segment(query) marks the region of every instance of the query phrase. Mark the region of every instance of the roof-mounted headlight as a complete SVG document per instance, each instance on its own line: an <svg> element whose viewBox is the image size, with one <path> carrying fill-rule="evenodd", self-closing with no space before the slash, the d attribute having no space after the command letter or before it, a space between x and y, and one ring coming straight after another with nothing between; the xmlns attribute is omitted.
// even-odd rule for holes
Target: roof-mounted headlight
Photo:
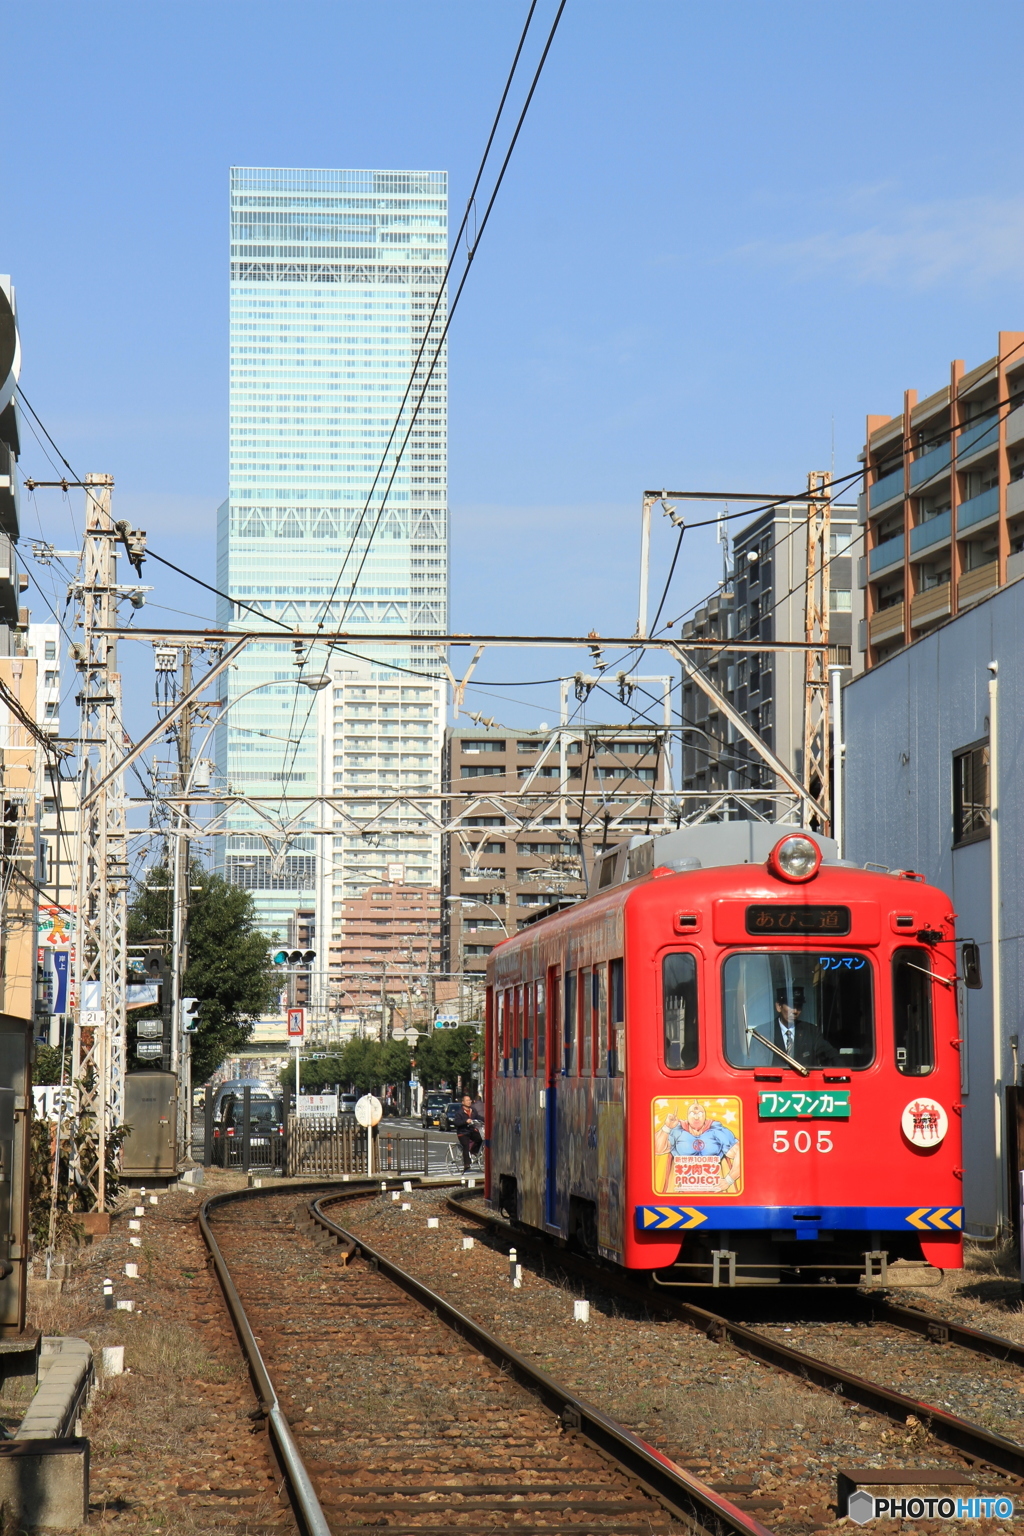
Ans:
<svg viewBox="0 0 1024 1536"><path fill-rule="evenodd" d="M821 863L821 851L817 843L809 837L797 834L784 838L773 848L768 860L768 869L779 878L796 883L808 881L816 875Z"/></svg>

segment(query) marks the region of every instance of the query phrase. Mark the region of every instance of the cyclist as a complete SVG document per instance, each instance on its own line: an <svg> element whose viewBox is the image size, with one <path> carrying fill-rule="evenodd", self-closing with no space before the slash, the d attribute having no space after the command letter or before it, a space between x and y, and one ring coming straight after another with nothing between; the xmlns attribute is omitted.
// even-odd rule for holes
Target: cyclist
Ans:
<svg viewBox="0 0 1024 1536"><path fill-rule="evenodd" d="M464 1171L469 1171L471 1158L478 1154L482 1144L481 1127L483 1123L482 1106L476 1105L469 1093L462 1096L461 1103L452 1116L457 1137L462 1150Z"/></svg>

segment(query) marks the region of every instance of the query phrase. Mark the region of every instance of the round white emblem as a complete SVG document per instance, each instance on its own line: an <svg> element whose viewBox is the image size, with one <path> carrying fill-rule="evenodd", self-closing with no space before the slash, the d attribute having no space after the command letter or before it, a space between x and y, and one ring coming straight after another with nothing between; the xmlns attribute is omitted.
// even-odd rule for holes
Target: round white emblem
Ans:
<svg viewBox="0 0 1024 1536"><path fill-rule="evenodd" d="M910 1102L902 1112L901 1123L904 1136L915 1146L926 1148L938 1146L946 1136L948 1128L948 1117L942 1106L932 1098L920 1097Z"/></svg>

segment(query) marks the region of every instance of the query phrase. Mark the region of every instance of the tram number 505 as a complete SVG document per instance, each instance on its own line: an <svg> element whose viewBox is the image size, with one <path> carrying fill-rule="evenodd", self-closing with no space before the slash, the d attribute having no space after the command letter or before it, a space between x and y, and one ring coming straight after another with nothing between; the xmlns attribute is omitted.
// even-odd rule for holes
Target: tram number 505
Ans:
<svg viewBox="0 0 1024 1536"><path fill-rule="evenodd" d="M812 1138L811 1130L801 1129L792 1134L789 1129L778 1128L773 1131L772 1150L777 1153L784 1153L793 1150L805 1155L813 1149L819 1153L828 1153L833 1150L832 1129L818 1128Z"/></svg>

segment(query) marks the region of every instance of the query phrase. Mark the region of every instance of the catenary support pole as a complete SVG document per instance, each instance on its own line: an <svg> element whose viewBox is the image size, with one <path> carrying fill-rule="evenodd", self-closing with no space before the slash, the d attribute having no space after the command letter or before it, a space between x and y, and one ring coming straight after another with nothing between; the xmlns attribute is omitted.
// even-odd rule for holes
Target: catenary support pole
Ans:
<svg viewBox="0 0 1024 1536"><path fill-rule="evenodd" d="M844 758L845 750L842 715L842 667L830 667L829 672L831 700L832 751L832 775L831 784L832 798L831 819L832 833L840 857L844 857Z"/></svg>

